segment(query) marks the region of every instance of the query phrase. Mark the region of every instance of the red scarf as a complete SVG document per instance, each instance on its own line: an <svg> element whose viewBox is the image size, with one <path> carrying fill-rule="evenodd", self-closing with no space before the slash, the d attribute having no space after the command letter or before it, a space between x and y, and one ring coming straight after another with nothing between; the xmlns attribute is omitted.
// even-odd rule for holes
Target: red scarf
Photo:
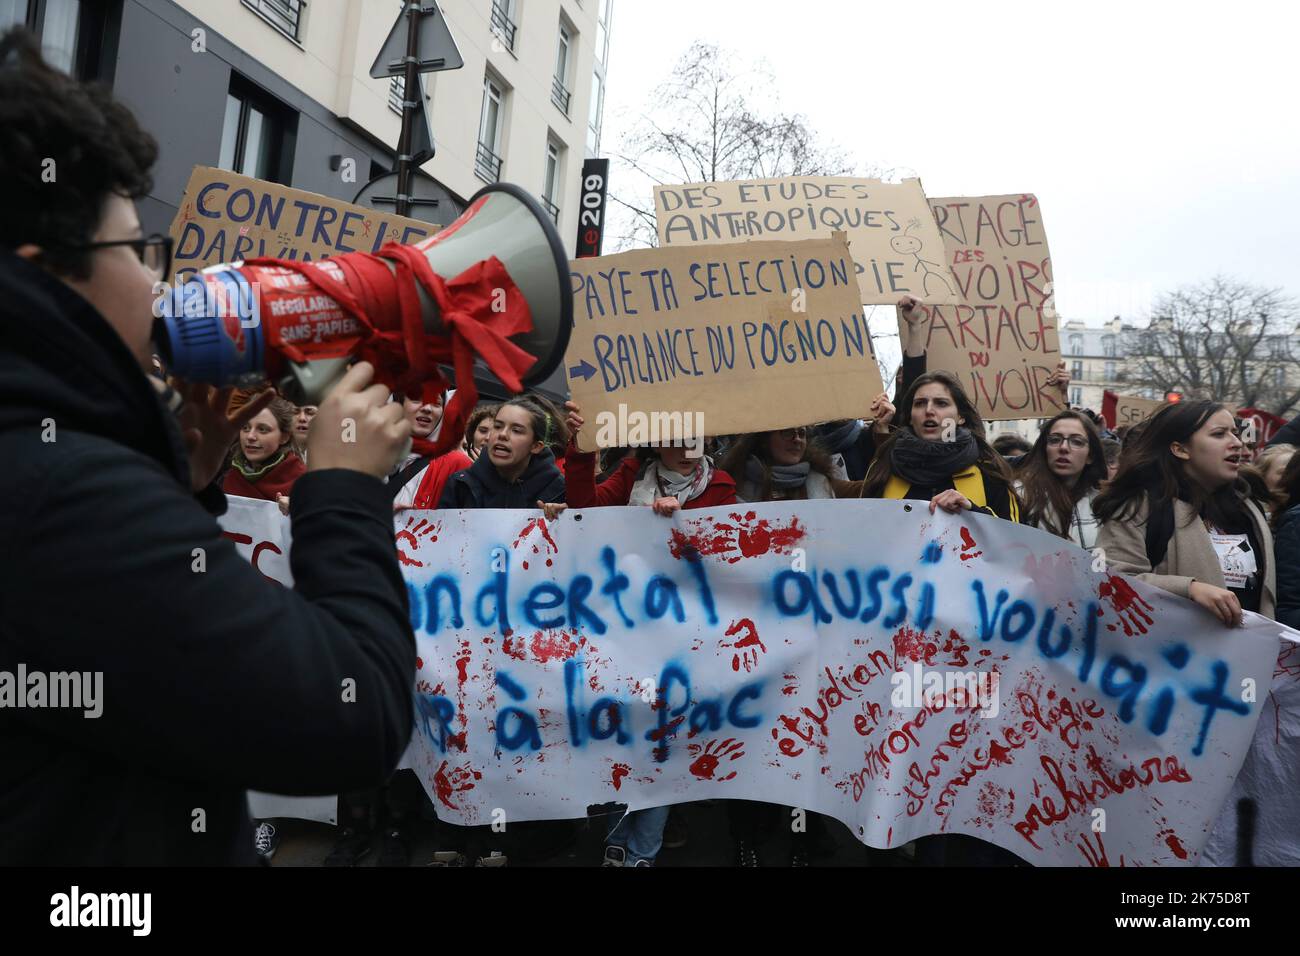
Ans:
<svg viewBox="0 0 1300 956"><path fill-rule="evenodd" d="M279 494L290 495L292 486L306 471L306 466L296 454L287 451L283 460L257 477L251 480L242 473L238 467L232 466L227 472L223 481L223 490L228 495L275 501Z"/></svg>
<svg viewBox="0 0 1300 956"><path fill-rule="evenodd" d="M454 450L432 460L424 470L411 507L418 509L433 509L438 507L447 480L454 474L471 466L473 461L463 451Z"/></svg>

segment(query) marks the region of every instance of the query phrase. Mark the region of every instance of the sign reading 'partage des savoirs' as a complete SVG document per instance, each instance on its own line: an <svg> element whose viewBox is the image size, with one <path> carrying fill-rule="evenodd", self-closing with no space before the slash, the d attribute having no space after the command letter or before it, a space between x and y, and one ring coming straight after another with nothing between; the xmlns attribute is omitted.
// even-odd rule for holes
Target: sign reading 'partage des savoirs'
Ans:
<svg viewBox="0 0 1300 956"><path fill-rule="evenodd" d="M905 293L938 303L958 304L961 299L919 179L907 179L895 184L866 178L805 176L773 179L656 186L654 190L658 237L662 247L728 243L747 240L800 240L831 237L834 232L846 233L855 267L862 303L893 304Z"/></svg>
<svg viewBox="0 0 1300 956"><path fill-rule="evenodd" d="M862 416L883 388L859 298L853 260L842 237L798 242L748 242L680 248L662 247L570 262L575 324L566 355L569 388L590 426L578 434L582 449L770 430ZM648 434L627 433L638 420L654 423ZM601 428L601 422L629 422L629 427Z"/></svg>
<svg viewBox="0 0 1300 956"><path fill-rule="evenodd" d="M411 244L439 231L439 226L350 204L330 197L247 177L217 168L197 166L192 174L169 232L174 240L173 277L183 279L192 273L220 263L262 257L307 261L355 251L374 252L387 243Z"/></svg>
<svg viewBox="0 0 1300 956"><path fill-rule="evenodd" d="M1049 417L1062 408L1062 393L1047 383L1059 360L1058 318L1053 305L1052 265L1040 208L1034 195L1019 195L970 198L938 198L929 200L961 298L956 305L925 299L932 320L927 348L928 367L955 373L985 420Z"/></svg>

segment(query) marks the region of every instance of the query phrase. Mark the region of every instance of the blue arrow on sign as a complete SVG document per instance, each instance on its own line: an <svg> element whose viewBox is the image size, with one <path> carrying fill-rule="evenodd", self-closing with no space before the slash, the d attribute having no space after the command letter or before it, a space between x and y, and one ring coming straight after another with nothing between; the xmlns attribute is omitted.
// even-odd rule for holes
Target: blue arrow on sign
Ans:
<svg viewBox="0 0 1300 956"><path fill-rule="evenodd" d="M580 377L585 381L590 379L598 370L584 359L579 365L569 367L569 373L571 377Z"/></svg>

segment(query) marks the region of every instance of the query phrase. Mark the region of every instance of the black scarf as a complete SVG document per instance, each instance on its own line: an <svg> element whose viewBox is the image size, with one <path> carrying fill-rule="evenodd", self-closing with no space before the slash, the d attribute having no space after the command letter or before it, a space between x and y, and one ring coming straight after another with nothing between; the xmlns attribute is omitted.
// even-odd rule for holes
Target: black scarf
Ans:
<svg viewBox="0 0 1300 956"><path fill-rule="evenodd" d="M953 475L962 472L978 460L980 450L974 434L965 428L958 428L953 441L928 441L917 436L909 426L899 430L892 450L892 466L895 473L912 485L931 487L947 483Z"/></svg>

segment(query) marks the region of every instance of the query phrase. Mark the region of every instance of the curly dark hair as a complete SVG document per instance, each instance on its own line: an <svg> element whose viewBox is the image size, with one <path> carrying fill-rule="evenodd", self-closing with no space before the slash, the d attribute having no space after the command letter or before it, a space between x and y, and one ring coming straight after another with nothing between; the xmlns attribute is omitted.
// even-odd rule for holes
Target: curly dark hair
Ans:
<svg viewBox="0 0 1300 956"><path fill-rule="evenodd" d="M61 275L84 279L90 275L90 252L70 248L93 241L106 201L112 193L132 200L147 195L152 189L150 170L159 155L156 140L142 129L133 115L101 85L82 83L44 63L36 38L19 27L0 38L0 174L7 190L0 214L0 248L12 250L29 243L42 247L41 264Z"/></svg>

